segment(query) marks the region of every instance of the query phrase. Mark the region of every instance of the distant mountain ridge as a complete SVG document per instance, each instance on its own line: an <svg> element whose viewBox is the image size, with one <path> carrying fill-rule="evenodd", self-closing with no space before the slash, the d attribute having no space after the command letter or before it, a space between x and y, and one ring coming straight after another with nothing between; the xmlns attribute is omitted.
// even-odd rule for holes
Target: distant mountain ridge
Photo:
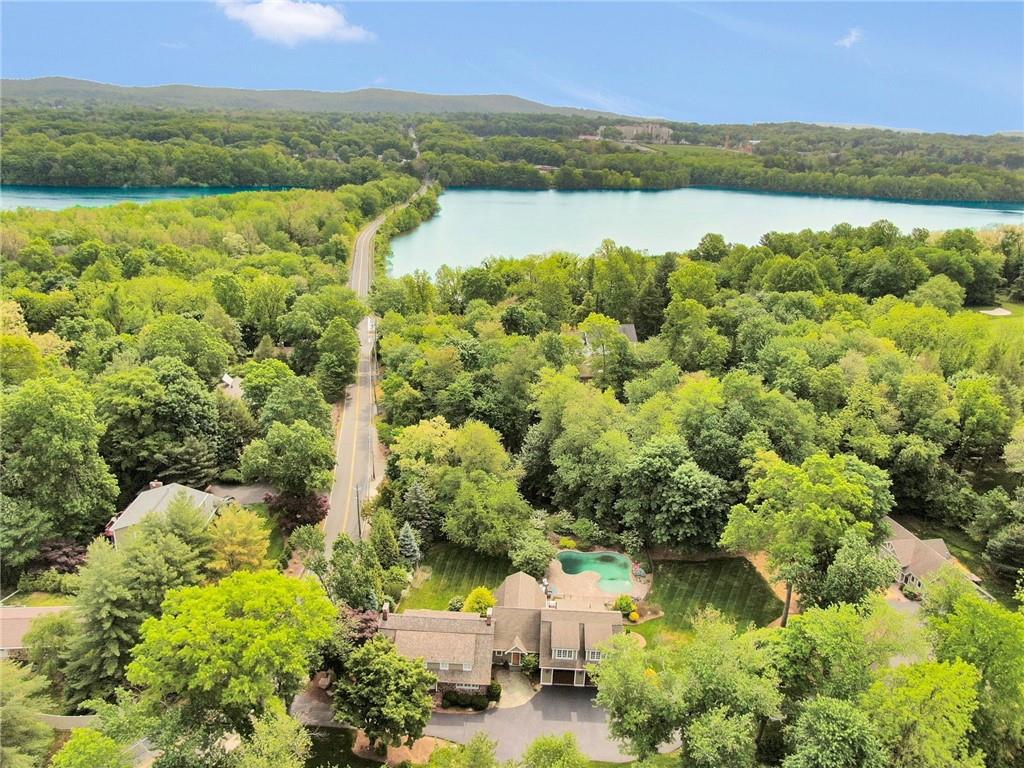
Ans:
<svg viewBox="0 0 1024 768"><path fill-rule="evenodd" d="M498 94L464 95L442 95L374 88L333 92L305 90L255 90L172 84L153 86L121 86L64 77L46 77L30 79L3 79L0 83L0 98L12 104L55 106L63 105L108 104L160 107L266 111L377 113L444 113L449 112L554 114L594 117L615 115L581 108L551 106L510 95Z"/></svg>

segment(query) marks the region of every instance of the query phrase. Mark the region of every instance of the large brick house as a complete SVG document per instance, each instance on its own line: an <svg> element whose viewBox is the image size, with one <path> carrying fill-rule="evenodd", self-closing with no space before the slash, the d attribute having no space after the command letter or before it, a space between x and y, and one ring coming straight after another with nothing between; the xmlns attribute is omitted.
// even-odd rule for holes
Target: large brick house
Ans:
<svg viewBox="0 0 1024 768"><path fill-rule="evenodd" d="M393 614L386 605L378 620L378 631L393 641L400 653L411 658L421 658L438 680L438 688L482 692L490 682L492 663L519 666L526 655L538 656L541 685L585 686L591 684L585 666L601 661L600 645L622 630L622 618L619 612L565 600L552 600L536 580L522 571L509 576L494 593L498 604L484 617L450 611L416 610Z"/></svg>

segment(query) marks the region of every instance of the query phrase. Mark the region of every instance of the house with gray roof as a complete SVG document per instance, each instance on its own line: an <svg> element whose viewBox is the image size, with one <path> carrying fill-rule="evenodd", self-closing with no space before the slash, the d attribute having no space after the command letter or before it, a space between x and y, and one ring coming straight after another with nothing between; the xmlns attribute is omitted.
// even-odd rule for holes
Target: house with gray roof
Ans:
<svg viewBox="0 0 1024 768"><path fill-rule="evenodd" d="M600 645L622 630L622 618L619 612L566 600L553 600L534 578L522 572L509 575L495 592L497 603L484 618L462 612L415 610L393 615L386 605L378 621L378 631L393 641L398 651L407 657L422 659L427 668L437 676L439 690L455 689L482 693L490 681L492 664L520 666L525 655L538 656L542 685L591 685L585 666L601 661Z"/></svg>
<svg viewBox="0 0 1024 768"><path fill-rule="evenodd" d="M159 481L153 481L116 517L108 523L105 533L111 538L116 548L119 537L123 540L131 529L151 514L164 514L172 501L182 494L205 515L207 524L213 518L219 506L225 502L225 498L176 483L163 484Z"/></svg>
<svg viewBox="0 0 1024 768"><path fill-rule="evenodd" d="M494 630L494 622L492 616L482 617L472 613L428 610L415 610L402 613L392 613L386 603L378 621L378 631L393 642L403 656L422 659L427 669L437 677L437 690L454 689L471 692L482 692L490 684Z"/></svg>
<svg viewBox="0 0 1024 768"><path fill-rule="evenodd" d="M908 584L920 591L923 587L926 579L945 564L949 563L960 567L966 577L977 586L982 580L959 563L941 538L921 539L892 518L885 518L892 531L890 538L883 544L883 550L896 559L900 566L900 572L897 583L901 587Z"/></svg>
<svg viewBox="0 0 1024 768"><path fill-rule="evenodd" d="M40 617L58 614L69 609L71 606L40 606L36 607L18 606L0 606L0 658L25 658L25 648L24 637L35 620Z"/></svg>

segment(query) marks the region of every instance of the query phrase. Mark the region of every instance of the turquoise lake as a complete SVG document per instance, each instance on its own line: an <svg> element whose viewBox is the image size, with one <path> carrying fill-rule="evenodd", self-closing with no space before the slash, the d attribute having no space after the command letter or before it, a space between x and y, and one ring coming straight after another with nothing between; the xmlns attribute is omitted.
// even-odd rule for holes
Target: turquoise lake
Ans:
<svg viewBox="0 0 1024 768"><path fill-rule="evenodd" d="M906 232L917 226L930 229L973 228L1024 223L1024 203L968 205L910 203L864 199L834 198L689 188L665 191L594 191L572 192L548 191L448 190L440 197L441 213L408 234L393 240L392 274L401 275L421 268L432 274L440 265L467 266L479 264L490 256L521 256L557 250L589 255L605 238L652 253L693 248L704 233L717 232L731 242L754 245L765 231L827 230L841 221L861 226L886 218Z"/></svg>
<svg viewBox="0 0 1024 768"><path fill-rule="evenodd" d="M7 210L22 207L30 207L51 210L57 210L74 206L95 207L111 205L123 202L145 203L151 201L226 194L243 191L253 191L259 188L172 187L134 188L68 188L6 185L0 188L0 209Z"/></svg>

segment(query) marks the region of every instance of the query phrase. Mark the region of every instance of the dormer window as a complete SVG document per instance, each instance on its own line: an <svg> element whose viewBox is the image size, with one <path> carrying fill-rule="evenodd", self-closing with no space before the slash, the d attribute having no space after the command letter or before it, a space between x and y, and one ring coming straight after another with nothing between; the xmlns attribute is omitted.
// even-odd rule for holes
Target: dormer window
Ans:
<svg viewBox="0 0 1024 768"><path fill-rule="evenodd" d="M564 660L575 660L577 651L574 649L569 649L557 648L553 650L553 655L555 659Z"/></svg>
<svg viewBox="0 0 1024 768"><path fill-rule="evenodd" d="M449 668L449 664L446 662L440 662L437 668L441 671L447 671Z"/></svg>
<svg viewBox="0 0 1024 768"><path fill-rule="evenodd" d="M587 652L587 661L601 661L602 657L602 651L592 649Z"/></svg>

